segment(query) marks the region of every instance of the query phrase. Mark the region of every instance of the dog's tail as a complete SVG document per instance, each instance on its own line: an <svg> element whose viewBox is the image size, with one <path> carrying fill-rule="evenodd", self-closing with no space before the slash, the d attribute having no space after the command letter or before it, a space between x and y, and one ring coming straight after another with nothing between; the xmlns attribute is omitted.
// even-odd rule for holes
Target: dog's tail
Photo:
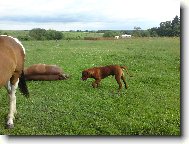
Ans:
<svg viewBox="0 0 189 144"><path fill-rule="evenodd" d="M125 69L127 73L130 77L133 77L133 75L131 75L128 71L128 67L126 66L121 66L120 65L121 69Z"/></svg>

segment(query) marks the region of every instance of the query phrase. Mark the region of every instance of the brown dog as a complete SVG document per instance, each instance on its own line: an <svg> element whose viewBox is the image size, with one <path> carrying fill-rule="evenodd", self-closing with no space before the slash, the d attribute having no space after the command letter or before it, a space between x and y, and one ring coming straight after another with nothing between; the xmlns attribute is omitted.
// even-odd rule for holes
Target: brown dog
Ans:
<svg viewBox="0 0 189 144"><path fill-rule="evenodd" d="M98 87L101 80L102 79L111 75L115 75L115 78L117 82L119 85L119 90L121 90L122 86L122 84L120 80L122 79L125 85L126 90L128 87L128 86L125 79L123 71L123 69L125 69L128 75L131 76L128 71L128 68L126 66L112 65L108 65L110 66L100 67L96 67L84 70L83 72L82 70L82 79L83 81L88 79L89 78L94 78L95 80L92 84L92 85L94 88Z"/></svg>

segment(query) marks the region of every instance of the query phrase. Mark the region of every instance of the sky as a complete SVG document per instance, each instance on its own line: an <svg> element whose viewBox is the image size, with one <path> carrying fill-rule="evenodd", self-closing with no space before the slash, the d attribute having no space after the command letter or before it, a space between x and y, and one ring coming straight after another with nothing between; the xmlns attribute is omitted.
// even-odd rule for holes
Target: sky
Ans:
<svg viewBox="0 0 189 144"><path fill-rule="evenodd" d="M29 30L35 28L39 28L59 30L65 31L74 30L129 30L134 29L135 26L139 27L145 30L154 27L158 27L161 22L172 20L176 15L180 16L180 0L0 0L0 30Z"/></svg>

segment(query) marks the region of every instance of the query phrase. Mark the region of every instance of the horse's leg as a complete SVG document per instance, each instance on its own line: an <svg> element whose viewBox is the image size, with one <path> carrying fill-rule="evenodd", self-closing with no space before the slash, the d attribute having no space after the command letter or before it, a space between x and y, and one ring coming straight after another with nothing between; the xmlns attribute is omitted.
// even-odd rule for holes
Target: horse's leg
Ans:
<svg viewBox="0 0 189 144"><path fill-rule="evenodd" d="M5 86L5 87L7 90L8 94L11 93L11 86L10 81L8 81Z"/></svg>
<svg viewBox="0 0 189 144"><path fill-rule="evenodd" d="M13 122L14 116L14 115L16 112L16 94L15 96L16 90L18 86L19 78L15 84L11 84L10 81L7 86L7 89L9 97L9 111L7 124L7 128L13 128L14 126Z"/></svg>

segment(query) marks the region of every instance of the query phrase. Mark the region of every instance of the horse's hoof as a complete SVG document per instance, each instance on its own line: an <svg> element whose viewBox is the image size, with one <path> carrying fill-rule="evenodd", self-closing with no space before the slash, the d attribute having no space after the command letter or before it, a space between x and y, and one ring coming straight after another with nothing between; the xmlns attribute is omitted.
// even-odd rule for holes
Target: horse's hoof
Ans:
<svg viewBox="0 0 189 144"><path fill-rule="evenodd" d="M13 129L14 128L14 124L7 124L6 128L7 126L7 129Z"/></svg>

